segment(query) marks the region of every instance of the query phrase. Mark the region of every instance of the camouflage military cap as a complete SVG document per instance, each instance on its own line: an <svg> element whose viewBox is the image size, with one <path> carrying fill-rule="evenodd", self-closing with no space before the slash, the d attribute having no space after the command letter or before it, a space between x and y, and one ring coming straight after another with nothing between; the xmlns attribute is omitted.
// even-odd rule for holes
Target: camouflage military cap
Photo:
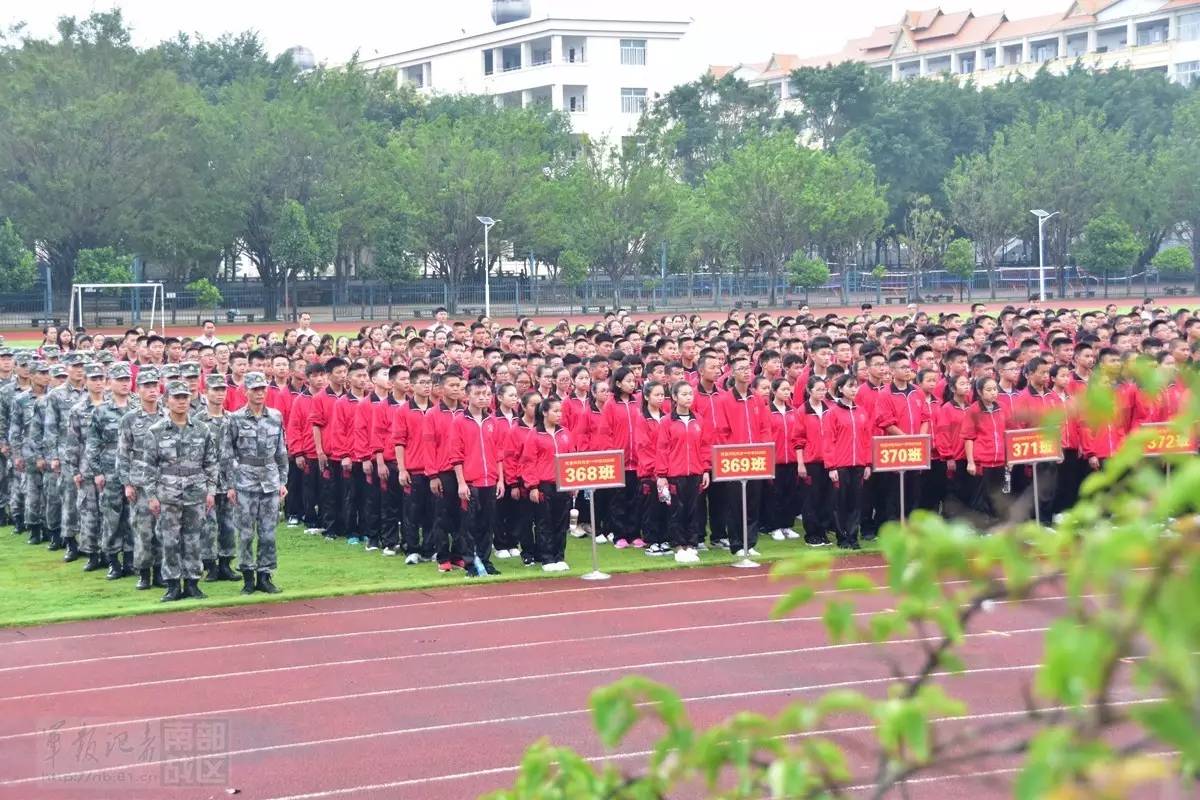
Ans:
<svg viewBox="0 0 1200 800"><path fill-rule="evenodd" d="M173 397L178 396L190 396L191 393L187 384L182 381L176 380L169 382L167 389L168 395Z"/></svg>
<svg viewBox="0 0 1200 800"><path fill-rule="evenodd" d="M84 363L84 358L83 354L75 352L68 353L63 359L62 362L65 366L77 366Z"/></svg>
<svg viewBox="0 0 1200 800"><path fill-rule="evenodd" d="M14 356L14 352L8 348L0 348L0 358L10 358Z"/></svg>
<svg viewBox="0 0 1200 800"><path fill-rule="evenodd" d="M85 370L85 378L105 377L106 373L104 366L96 363L86 365Z"/></svg>
<svg viewBox="0 0 1200 800"><path fill-rule="evenodd" d="M49 366L49 373L52 378L63 378L67 376L67 371L66 367L60 364L54 364Z"/></svg>
<svg viewBox="0 0 1200 800"><path fill-rule="evenodd" d="M30 365L34 372L39 373L49 373L50 369L50 365L47 361L37 360Z"/></svg>
<svg viewBox="0 0 1200 800"><path fill-rule="evenodd" d="M128 380L131 376L131 370L128 364L121 362L113 364L108 371L109 377L113 379L121 379Z"/></svg>
<svg viewBox="0 0 1200 800"><path fill-rule="evenodd" d="M25 352L16 354L15 361L18 366L28 366L31 362L31 358L29 354Z"/></svg>
<svg viewBox="0 0 1200 800"><path fill-rule="evenodd" d="M46 358L57 358L60 353L58 346L49 345L41 348L42 355Z"/></svg>
<svg viewBox="0 0 1200 800"><path fill-rule="evenodd" d="M180 365L180 373L183 378L198 378L200 374L200 365L196 362L185 362Z"/></svg>
<svg viewBox="0 0 1200 800"><path fill-rule="evenodd" d="M260 372L250 372L245 375L244 386L246 390L266 388L268 384L267 380L264 374Z"/></svg>
<svg viewBox="0 0 1200 800"><path fill-rule="evenodd" d="M107 350L101 350L95 354L94 359L97 363L104 365L111 364L116 360L112 352Z"/></svg>
<svg viewBox="0 0 1200 800"><path fill-rule="evenodd" d="M156 384L160 382L160 374L156 369L150 368L144 368L138 371L137 382L139 386L143 385Z"/></svg>
<svg viewBox="0 0 1200 800"><path fill-rule="evenodd" d="M165 365L160 372L162 379L165 381L177 379L181 377L181 371L178 365Z"/></svg>
<svg viewBox="0 0 1200 800"><path fill-rule="evenodd" d="M205 383L206 389L227 389L227 383L225 377L219 374L213 374L208 377Z"/></svg>

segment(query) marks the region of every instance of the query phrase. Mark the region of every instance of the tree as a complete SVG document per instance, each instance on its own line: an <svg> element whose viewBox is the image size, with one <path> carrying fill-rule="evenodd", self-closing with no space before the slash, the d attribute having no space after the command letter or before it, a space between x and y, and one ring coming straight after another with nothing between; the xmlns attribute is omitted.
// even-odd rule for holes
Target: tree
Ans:
<svg viewBox="0 0 1200 800"><path fill-rule="evenodd" d="M802 109L799 116L805 130L811 135L813 144L827 148L833 146L852 130L868 122L886 82L879 74L862 62L848 61L824 67L801 67L791 72L791 96L799 100Z"/></svg>
<svg viewBox="0 0 1200 800"><path fill-rule="evenodd" d="M1161 251L1152 258L1150 263L1163 274L1173 277L1187 276L1194 268L1192 256L1187 247L1181 246L1172 246Z"/></svg>
<svg viewBox="0 0 1200 800"><path fill-rule="evenodd" d="M1200 94L1193 91L1187 100L1176 108L1171 132L1158 152L1155 163L1158 189L1166 199L1168 217L1176 224L1181 235L1190 243L1192 262L1196 271L1193 284L1195 291L1200 292Z"/></svg>
<svg viewBox="0 0 1200 800"><path fill-rule="evenodd" d="M1108 275L1125 270L1131 266L1141 251L1141 247L1129 225L1111 211L1090 220L1083 230L1081 240L1076 247L1076 256L1080 265L1092 272L1104 274L1104 296L1108 297Z"/></svg>
<svg viewBox="0 0 1200 800"><path fill-rule="evenodd" d="M969 239L957 238L949 242L943 255L942 262L948 273L960 279L960 300L962 295L962 287L965 285L969 295L976 264L975 249L973 244Z"/></svg>
<svg viewBox="0 0 1200 800"><path fill-rule="evenodd" d="M914 201L906 219L904 232L900 237L907 250L911 267L914 273L914 294L919 298L921 277L924 272L941 262L952 235L952 231L941 212L932 207L932 202L928 196L921 196Z"/></svg>
<svg viewBox="0 0 1200 800"><path fill-rule="evenodd" d="M119 252L113 247L86 249L79 251L73 274L77 283L133 283L133 257Z"/></svg>
<svg viewBox="0 0 1200 800"><path fill-rule="evenodd" d="M811 258L798 250L788 262L789 275L793 283L805 290L805 301L807 305L809 291L825 285L830 279L830 271L826 263L818 259Z"/></svg>
<svg viewBox="0 0 1200 800"><path fill-rule="evenodd" d="M996 297L996 264L1004 249L1020 226L1017 221L1022 213L1020 206L1020 189L1006 165L987 152L960 158L946 178L944 189L952 219L956 225L971 237L978 246L980 260L987 273L991 299Z"/></svg>
<svg viewBox="0 0 1200 800"><path fill-rule="evenodd" d="M33 287L37 277L34 254L25 246L10 219L5 219L0 227L0 292L11 293L27 291Z"/></svg>
<svg viewBox="0 0 1200 800"><path fill-rule="evenodd" d="M211 309L219 307L224 301L220 290L206 278L200 278L186 285L186 289L194 294L196 308Z"/></svg>
<svg viewBox="0 0 1200 800"><path fill-rule="evenodd" d="M1200 637L1200 461L1188 456L1174 457L1171 483L1162 483L1160 465L1142 455L1150 430L1134 436L1085 483L1082 501L1048 529L1032 523L1004 523L984 536L965 523L918 510L905 527L891 522L879 534L887 569L875 576L849 571L829 553L804 552L774 566L774 575L789 582L772 612L775 619L801 611L809 618L822 618L831 645L906 643L912 655L885 657L892 679L865 692L853 686L785 701L771 711L738 711L713 724L697 725L679 694L667 686L634 674L592 692L592 722L602 744L611 750L627 742L643 753L587 759L569 747L542 740L528 748L512 788L493 794L491 800L531 800L552 797L667 798L699 796L812 800L841 797L901 797L944 774L977 774L1017 760L1012 791L1017 798L1091 798L1151 795L1192 784L1200 755L1200 718L1196 715ZM986 613L993 604L1046 595L1047 590L1066 596L1059 612L1048 610L1041 658L1023 688L1024 709L998 715L971 708L953 695L969 637L987 630ZM1136 362L1127 376L1146 391L1168 379L1153 366ZM1081 396L1085 414L1112 417L1114 410L1091 392ZM1189 408L1177 422L1180 431L1198 422ZM1200 376L1183 374L1189 394L1200 389Z"/></svg>

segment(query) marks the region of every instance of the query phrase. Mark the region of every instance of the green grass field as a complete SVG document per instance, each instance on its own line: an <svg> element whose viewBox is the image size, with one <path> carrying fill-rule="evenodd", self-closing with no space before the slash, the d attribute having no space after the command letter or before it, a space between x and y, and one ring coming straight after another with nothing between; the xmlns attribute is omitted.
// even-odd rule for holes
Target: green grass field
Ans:
<svg viewBox="0 0 1200 800"><path fill-rule="evenodd" d="M568 539L567 558L572 570L564 573L543 573L540 568L524 568L519 559L495 560L502 575L468 581L461 570L441 575L434 564L404 565L402 556L386 557L346 544L344 540L332 541L281 526L277 530L280 566L274 580L284 591L278 595L240 595L241 582L200 583L209 599L160 604L161 589L134 590L135 578L105 581L103 571L82 573L83 559L70 564L62 563L62 552L48 552L43 545L29 546L24 536L13 535L10 528L0 529L0 574L6 576L0 584L0 626L19 626L88 619L335 596L526 580L576 580L592 566L588 539ZM618 551L610 545L599 546L600 569L613 574L689 568L667 556L653 558L634 548ZM769 562L806 549L802 539L776 542L768 538L760 541L761 562ZM731 563L728 552L702 552L700 567Z"/></svg>

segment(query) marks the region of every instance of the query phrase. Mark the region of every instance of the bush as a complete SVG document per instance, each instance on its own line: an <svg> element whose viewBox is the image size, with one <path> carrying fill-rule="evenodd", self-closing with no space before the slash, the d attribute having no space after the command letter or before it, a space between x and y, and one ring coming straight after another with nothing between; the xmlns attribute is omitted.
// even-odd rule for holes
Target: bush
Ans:
<svg viewBox="0 0 1200 800"><path fill-rule="evenodd" d="M970 240L963 238L957 238L950 242L943 257L943 265L950 274L963 279L968 279L973 275L976 264L974 247Z"/></svg>
<svg viewBox="0 0 1200 800"><path fill-rule="evenodd" d="M86 249L79 251L76 259L74 279L76 283L131 283L134 279L132 265L133 257L120 253L113 247Z"/></svg>
<svg viewBox="0 0 1200 800"><path fill-rule="evenodd" d="M1193 272L1194 266L1190 251L1184 246L1174 246L1162 250L1153 257L1150 263L1163 274L1169 276L1182 276Z"/></svg>
<svg viewBox="0 0 1200 800"><path fill-rule="evenodd" d="M820 260L811 258L800 252L796 252L788 262L789 273L793 282L802 289L808 290L817 288L828 282L830 278L830 271L826 263Z"/></svg>
<svg viewBox="0 0 1200 800"><path fill-rule="evenodd" d="M200 278L186 285L186 289L194 293L197 307L203 309L210 309L219 307L223 302L223 298L218 288L205 278Z"/></svg>

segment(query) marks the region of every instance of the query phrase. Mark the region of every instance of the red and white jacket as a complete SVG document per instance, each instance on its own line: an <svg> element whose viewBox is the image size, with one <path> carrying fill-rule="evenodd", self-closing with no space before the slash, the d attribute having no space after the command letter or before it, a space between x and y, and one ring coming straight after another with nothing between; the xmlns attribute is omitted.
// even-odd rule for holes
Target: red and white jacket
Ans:
<svg viewBox="0 0 1200 800"><path fill-rule="evenodd" d="M486 414L479 420L467 412L453 419L449 457L451 468L461 465L464 480L471 486L478 488L494 487L499 482L508 434L508 424L491 414Z"/></svg>
<svg viewBox="0 0 1200 800"><path fill-rule="evenodd" d="M861 406L848 406L838 402L832 405L829 414L828 435L824 442L823 455L824 465L829 471L853 466L870 466L872 462L872 438L876 429L871 415Z"/></svg>
<svg viewBox="0 0 1200 800"><path fill-rule="evenodd" d="M538 488L541 483L548 482L552 483L556 480L555 457L561 453L577 452L572 437L567 429L560 426L551 434L540 425L530 431L523 445L518 467L521 481L527 489Z"/></svg>
<svg viewBox="0 0 1200 800"><path fill-rule="evenodd" d="M1010 417L1004 406L997 403L990 409L985 409L977 402L967 408L961 431L962 440L974 442L972 458L975 464L981 467L992 467L1003 466L1006 462L1006 453L1004 443L1005 431L1009 426Z"/></svg>
<svg viewBox="0 0 1200 800"><path fill-rule="evenodd" d="M685 422L676 412L661 420L657 436L654 475L669 478L706 474L711 468L712 450L714 435L711 423L693 414Z"/></svg>

